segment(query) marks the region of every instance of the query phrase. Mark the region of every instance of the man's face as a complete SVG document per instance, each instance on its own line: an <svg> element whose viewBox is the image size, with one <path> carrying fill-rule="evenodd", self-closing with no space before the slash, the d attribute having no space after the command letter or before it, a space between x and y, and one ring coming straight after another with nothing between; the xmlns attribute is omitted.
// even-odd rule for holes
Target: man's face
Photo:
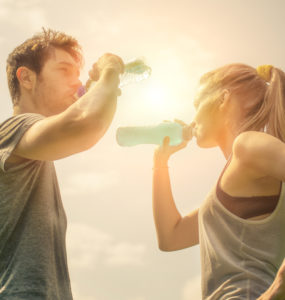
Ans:
<svg viewBox="0 0 285 300"><path fill-rule="evenodd" d="M69 53L61 49L55 48L50 51L49 56L43 66L41 72L37 75L35 87L33 95L33 100L39 112L46 116L54 115L62 112L77 100L77 91L81 84L79 79L80 69L79 65Z"/></svg>

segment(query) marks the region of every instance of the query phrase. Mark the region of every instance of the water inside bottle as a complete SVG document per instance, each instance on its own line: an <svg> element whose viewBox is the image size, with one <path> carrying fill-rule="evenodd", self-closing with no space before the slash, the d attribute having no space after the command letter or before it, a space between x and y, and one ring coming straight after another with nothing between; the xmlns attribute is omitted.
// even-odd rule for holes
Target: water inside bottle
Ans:
<svg viewBox="0 0 285 300"><path fill-rule="evenodd" d="M162 145L165 137L169 135L170 141L169 145L173 146L178 145L183 141L183 128L181 124L174 122L163 122L157 125L147 126L118 127L116 134L116 138L117 142L120 146L127 147L143 144L153 144Z"/></svg>
<svg viewBox="0 0 285 300"><path fill-rule="evenodd" d="M143 58L137 58L132 60L125 64L125 69L124 73L120 76L120 82L119 87L125 86L126 85L130 83L139 82L143 80L148 78L151 74L151 68L147 65L146 64Z"/></svg>
<svg viewBox="0 0 285 300"><path fill-rule="evenodd" d="M120 88L131 83L139 82L143 80L148 78L151 74L152 70L147 64L146 66L145 60L142 58L136 58L132 60L131 60L125 64L125 68L124 73L120 75L120 81L119 88ZM86 86L82 86L78 89L77 93L78 97L80 97L84 95L89 88L95 84L97 83L93 81L92 81L87 84L87 88Z"/></svg>

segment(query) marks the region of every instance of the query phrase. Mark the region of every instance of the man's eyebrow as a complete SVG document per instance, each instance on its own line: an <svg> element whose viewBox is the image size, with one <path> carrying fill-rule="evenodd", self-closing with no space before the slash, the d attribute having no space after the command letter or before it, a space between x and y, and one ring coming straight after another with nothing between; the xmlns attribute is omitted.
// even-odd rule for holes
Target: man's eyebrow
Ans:
<svg viewBox="0 0 285 300"><path fill-rule="evenodd" d="M72 68L76 69L78 74L80 74L80 67L78 65L68 62L64 61L60 61L59 63L58 61L58 65L64 65L69 67Z"/></svg>
<svg viewBox="0 0 285 300"><path fill-rule="evenodd" d="M58 62L58 64L62 64L67 65L72 67L76 67L76 68L78 67L74 64L67 62L63 61L59 61L61 62Z"/></svg>

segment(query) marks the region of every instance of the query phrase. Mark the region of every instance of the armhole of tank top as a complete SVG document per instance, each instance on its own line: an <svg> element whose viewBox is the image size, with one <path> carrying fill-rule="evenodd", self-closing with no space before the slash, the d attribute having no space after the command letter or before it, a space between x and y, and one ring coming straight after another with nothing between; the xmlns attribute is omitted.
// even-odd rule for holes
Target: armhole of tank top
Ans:
<svg viewBox="0 0 285 300"><path fill-rule="evenodd" d="M217 183L216 189L220 189L221 191L221 185L220 185L222 177L224 174L224 173L229 165L231 161L232 157L232 153L231 153L223 169L222 170L221 174L219 176Z"/></svg>
<svg viewBox="0 0 285 300"><path fill-rule="evenodd" d="M263 223L269 220L275 216L280 210L280 207L284 206L284 211L285 209L285 182L281 181L280 180L280 185L278 199L277 203L274 209L269 216L259 220L255 220L245 219L239 217L234 214L229 210L225 208L221 200L218 196L220 194L226 194L222 189L220 184L223 175L230 163L232 158L232 154L231 154L228 159L221 173L217 182L215 190L216 194L216 198L219 203L227 213L229 213L239 220L240 220L251 223Z"/></svg>

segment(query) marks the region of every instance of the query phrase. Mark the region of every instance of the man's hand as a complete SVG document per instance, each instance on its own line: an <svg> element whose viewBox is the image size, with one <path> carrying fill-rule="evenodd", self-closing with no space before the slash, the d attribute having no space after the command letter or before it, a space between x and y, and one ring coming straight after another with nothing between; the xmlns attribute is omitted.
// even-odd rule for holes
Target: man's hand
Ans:
<svg viewBox="0 0 285 300"><path fill-rule="evenodd" d="M124 71L124 64L121 58L113 54L107 53L105 54L99 58L97 62L93 64L92 68L89 72L89 78L86 84L86 91L87 89L88 91L91 86L92 82L95 82L99 80L103 75L109 80L115 76L115 84L118 85L119 83L119 74L123 73ZM122 94L118 88L118 91L117 95L118 95Z"/></svg>
<svg viewBox="0 0 285 300"><path fill-rule="evenodd" d="M103 71L107 69L111 69L112 70L118 74L120 74L124 72L124 64L121 58L113 54L107 53L106 53L98 59L98 61L94 64L93 64L92 68L89 72L90 79L93 81L97 81L100 77L102 75Z"/></svg>
<svg viewBox="0 0 285 300"><path fill-rule="evenodd" d="M284 259L282 264L272 284L266 292L261 295L257 300L285 300L285 259Z"/></svg>

